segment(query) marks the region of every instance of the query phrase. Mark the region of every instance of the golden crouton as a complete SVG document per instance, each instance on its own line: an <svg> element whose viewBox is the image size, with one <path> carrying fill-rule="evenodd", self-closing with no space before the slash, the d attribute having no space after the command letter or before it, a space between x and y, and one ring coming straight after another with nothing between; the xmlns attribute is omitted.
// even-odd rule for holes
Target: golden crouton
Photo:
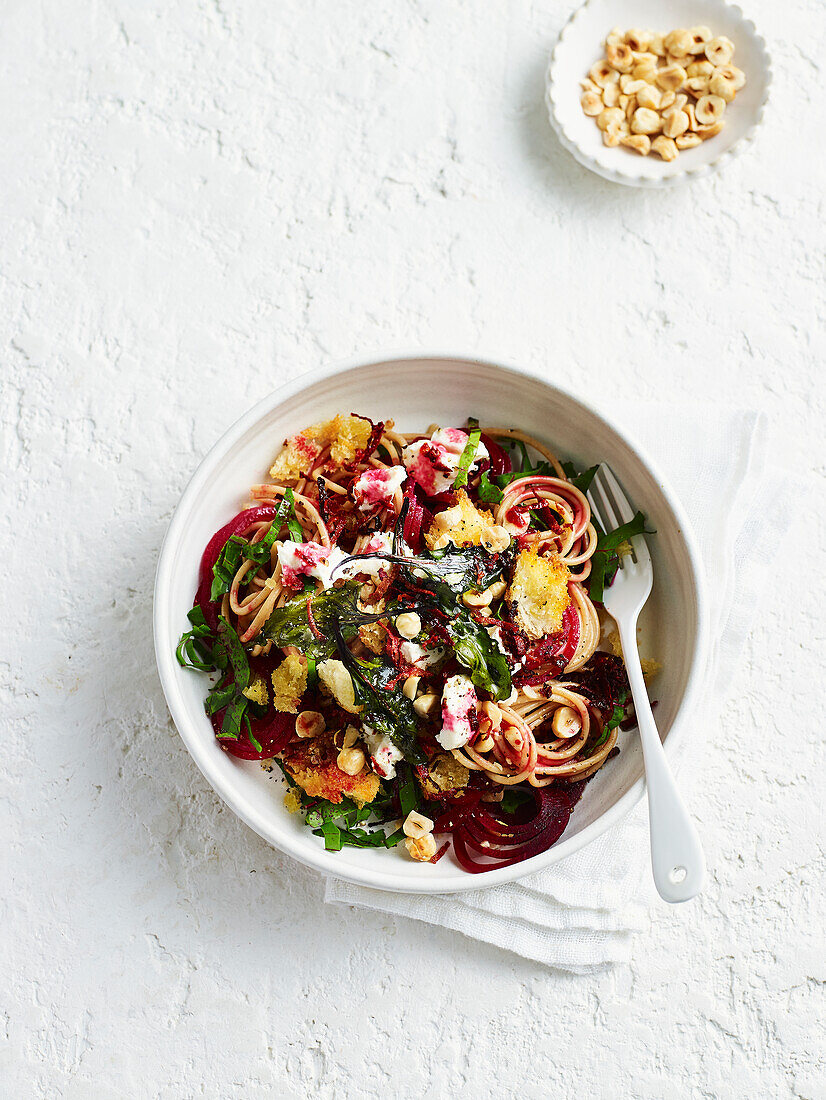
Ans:
<svg viewBox="0 0 826 1100"><path fill-rule="evenodd" d="M272 673L273 705L277 711L292 713L298 713L300 701L306 689L308 672L306 663L300 655L290 654L284 660L280 666Z"/></svg>
<svg viewBox="0 0 826 1100"><path fill-rule="evenodd" d="M353 681L346 667L341 660L329 659L320 663L317 669L319 679L331 694L339 705L346 711L356 714L360 712L362 708L356 705Z"/></svg>
<svg viewBox="0 0 826 1100"><path fill-rule="evenodd" d="M457 503L436 515L430 528L424 538L430 550L443 548L450 542L457 546L479 545L485 532L494 526L494 521L490 511L479 511L470 500L463 488L457 492Z"/></svg>
<svg viewBox="0 0 826 1100"><path fill-rule="evenodd" d="M339 414L332 420L334 437L331 448L330 457L332 462L339 465L346 465L353 462L358 452L366 447L372 431L372 426L369 421L358 417Z"/></svg>
<svg viewBox="0 0 826 1100"><path fill-rule="evenodd" d="M366 766L355 776L348 775L339 768L336 761L339 752L333 731L326 731L312 740L301 740L290 745L282 752L282 761L285 768L296 783L311 797L323 798L334 803L339 803L345 795L361 805L372 802L378 793L380 778Z"/></svg>
<svg viewBox="0 0 826 1100"><path fill-rule="evenodd" d="M333 465L346 465L353 462L357 453L367 445L372 429L370 421L351 415L338 414L331 420L311 425L286 440L285 448L276 458L270 470L271 479L279 483L293 481L310 470L325 447L330 447L330 460Z"/></svg>
<svg viewBox="0 0 826 1100"><path fill-rule="evenodd" d="M361 625L358 629L358 634L359 638L366 648L375 654L381 654L384 650L385 639L387 635L386 630L377 622Z"/></svg>
<svg viewBox="0 0 826 1100"><path fill-rule="evenodd" d="M243 692L243 695L252 701L261 705L267 705L269 696L266 681L263 676L256 676L249 685Z"/></svg>
<svg viewBox="0 0 826 1100"><path fill-rule="evenodd" d="M559 631L562 625L562 616L570 601L568 586L570 574L567 568L557 555L540 556L535 547L520 552L508 593L508 603L516 605L516 617L518 625L532 640Z"/></svg>
<svg viewBox="0 0 826 1100"><path fill-rule="evenodd" d="M423 776L417 772L417 778L426 797L437 798L445 792L465 788L468 784L470 772L467 768L454 758L451 753L438 753L427 763L427 775Z"/></svg>
<svg viewBox="0 0 826 1100"><path fill-rule="evenodd" d="M270 470L270 475L273 480L280 483L296 480L301 474L306 474L318 458L324 447L329 446L334 436L334 420L310 426L286 440L285 448L276 458Z"/></svg>

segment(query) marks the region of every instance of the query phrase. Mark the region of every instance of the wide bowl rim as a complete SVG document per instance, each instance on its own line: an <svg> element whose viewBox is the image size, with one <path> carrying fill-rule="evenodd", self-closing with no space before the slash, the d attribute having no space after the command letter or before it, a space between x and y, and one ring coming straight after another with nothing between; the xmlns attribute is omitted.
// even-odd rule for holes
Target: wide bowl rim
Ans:
<svg viewBox="0 0 826 1100"><path fill-rule="evenodd" d="M240 819L276 849L321 873L367 887L401 893L455 893L483 889L524 878L572 855L617 823L638 804L645 790L644 776L593 822L568 839L563 838L545 852L513 866L461 878L436 873L426 880L386 870L356 867L336 868L334 856L322 847L298 850L289 836L272 829L268 820L226 789L210 755L205 752L198 721L182 697L177 678L184 672L176 661L165 623L170 619L171 576L182 531L199 493L235 445L281 404L328 378L387 363L433 361L471 364L526 378L580 407L615 434L655 481L674 519L688 558L697 617L695 637L685 687L664 743L666 754L671 758L679 744L702 687L708 648L708 612L703 569L692 528L678 498L644 449L604 413L570 391L503 357L450 351L391 350L379 355L348 357L304 373L274 389L231 424L199 462L175 507L158 556L153 599L153 630L156 660L163 693L173 722L190 755L217 795Z"/></svg>
<svg viewBox="0 0 826 1100"><path fill-rule="evenodd" d="M609 181L626 186L646 188L670 187L716 173L729 162L743 153L753 141L765 118L766 110L770 101L773 73L772 61L765 38L759 32L753 20L746 15L740 5L730 0L715 0L720 6L738 19L749 34L762 59L765 89L750 126L733 144L721 150L719 155L710 161L693 166L684 166L678 171L652 177L641 175L632 169L636 159L628 155L626 167L609 167L585 150L570 132L561 114L557 90L556 71L560 53L578 22L598 0L582 0L563 25L551 52L545 75L545 100L551 125L562 145L580 165Z"/></svg>

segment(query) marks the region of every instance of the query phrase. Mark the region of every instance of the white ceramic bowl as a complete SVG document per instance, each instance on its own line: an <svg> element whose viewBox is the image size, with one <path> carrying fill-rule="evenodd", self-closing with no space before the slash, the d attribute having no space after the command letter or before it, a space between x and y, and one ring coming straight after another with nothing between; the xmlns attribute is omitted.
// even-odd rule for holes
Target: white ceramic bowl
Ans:
<svg viewBox="0 0 826 1100"><path fill-rule="evenodd" d="M629 186L660 187L715 172L751 142L765 113L771 80L771 65L765 42L737 5L720 0L587 0L573 14L562 31L551 56L546 79L546 100L552 125L562 143L580 164L606 179ZM606 148L594 118L584 115L580 102L582 91L580 84L593 64L604 56L604 38L614 26L663 31L706 24L715 35L727 35L735 45L734 63L746 73L746 83L725 111L726 124L722 132L693 149L682 151L676 159L667 163L654 154L643 157L624 147Z"/></svg>
<svg viewBox="0 0 826 1100"><path fill-rule="evenodd" d="M283 784L254 763L239 762L220 749L203 708L206 678L177 665L174 652L194 597L199 559L211 535L239 510L248 486L262 479L286 436L306 425L342 412L358 411L376 420L393 416L401 430L416 430L430 423L455 424L474 414L485 424L518 426L548 441L559 454L585 466L605 459L617 473L633 503L644 511L658 534L650 540L655 572L654 593L646 610L646 645L661 656L663 668L656 682L657 718L669 754L685 729L705 663L705 616L700 564L681 508L639 448L578 399L523 371L478 359L428 355L341 364L291 381L258 404L225 433L198 467L175 512L160 555L155 588L154 623L157 663L169 710L188 749L210 784L230 808L271 844L313 868L361 884L392 891L441 892L474 889L516 879L567 856L617 822L641 797L643 790L641 750L633 733L621 738L621 753L590 781L561 841L548 851L512 867L477 876L464 872L449 853L436 865L413 863L397 851L345 849L333 854L283 806Z"/></svg>

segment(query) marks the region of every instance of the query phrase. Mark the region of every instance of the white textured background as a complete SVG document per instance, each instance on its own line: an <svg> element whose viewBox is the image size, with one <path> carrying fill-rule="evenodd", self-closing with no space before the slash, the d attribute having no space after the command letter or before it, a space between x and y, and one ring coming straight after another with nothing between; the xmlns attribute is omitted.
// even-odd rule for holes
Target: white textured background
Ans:
<svg viewBox="0 0 826 1100"><path fill-rule="evenodd" d="M824 11L820 1L749 4L777 62L773 109L755 147L718 178L667 194L621 190L585 173L556 146L543 113L542 76L550 44L570 9L563 0L4 0L0 33L0 361L2 365L2 653L0 1092L4 1097L447 1096L824 1098L823 675L822 561L824 496ZM154 561L172 507L199 458L234 417L278 383L332 358L405 345L499 351L575 388L655 399L753 403L774 419L780 459L794 472L789 498L765 500L766 524L792 505L799 512L796 555L784 557L762 601L733 697L693 773L692 797L713 872L703 899L678 911L657 907L630 967L588 980L559 975L444 931L321 906L322 881L272 850L221 808L169 724L154 668L150 630Z"/></svg>

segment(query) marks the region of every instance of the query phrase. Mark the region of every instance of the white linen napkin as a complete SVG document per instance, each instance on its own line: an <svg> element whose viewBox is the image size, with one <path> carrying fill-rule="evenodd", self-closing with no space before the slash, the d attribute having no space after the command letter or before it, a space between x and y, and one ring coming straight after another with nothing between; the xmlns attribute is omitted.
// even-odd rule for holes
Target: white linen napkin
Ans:
<svg viewBox="0 0 826 1100"><path fill-rule="evenodd" d="M517 882L453 895L414 895L377 891L328 877L325 901L373 909L441 925L547 965L584 974L629 959L633 932L647 927L648 905L655 896L650 879L647 810L644 802L612 829L568 858ZM767 426L762 413L705 406L685 407L629 405L611 412L645 448L669 480L691 520L705 568L711 612L712 645L706 695L697 729L710 728L710 708L721 706L739 660L762 579L770 568L781 538L776 526L759 522L758 501L772 498L771 486L766 486Z"/></svg>

